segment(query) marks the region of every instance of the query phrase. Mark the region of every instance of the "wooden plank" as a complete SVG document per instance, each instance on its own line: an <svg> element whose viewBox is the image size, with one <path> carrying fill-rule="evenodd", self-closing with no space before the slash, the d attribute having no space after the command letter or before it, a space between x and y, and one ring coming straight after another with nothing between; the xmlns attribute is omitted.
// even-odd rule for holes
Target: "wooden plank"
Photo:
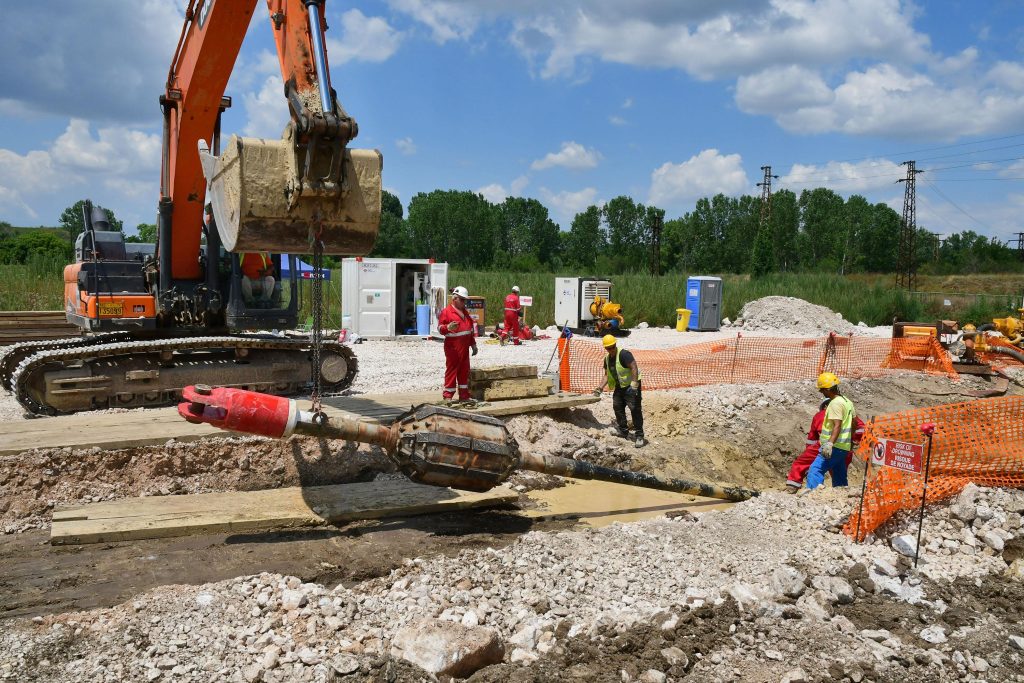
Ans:
<svg viewBox="0 0 1024 683"><path fill-rule="evenodd" d="M550 395L553 385L550 379L514 379L512 380L495 380L490 382L485 386L478 389L474 387L474 391L478 398L488 401L540 397Z"/></svg>
<svg viewBox="0 0 1024 683"><path fill-rule="evenodd" d="M66 313L63 311L0 311L0 320L4 319L37 318L49 318L66 319Z"/></svg>
<svg viewBox="0 0 1024 683"><path fill-rule="evenodd" d="M509 365L503 366L472 368L470 371L470 381L474 382L490 380L510 379L519 377L534 378L538 377L538 370L537 366L527 365Z"/></svg>
<svg viewBox="0 0 1024 683"><path fill-rule="evenodd" d="M37 448L83 448L98 447L105 450L161 445L172 439L179 441L192 441L205 438L230 436L231 434L207 425L194 425L181 418L173 407L113 413L81 413L74 415L28 420L19 420L0 423L0 455L10 455ZM387 424L414 405L440 403L438 391L388 395L361 395L325 398L324 407L329 417L354 417ZM574 407L595 403L600 399L591 395L563 394L542 397L497 401L475 408L474 412L491 415L502 416ZM299 401L300 407L309 409L309 401Z"/></svg>
<svg viewBox="0 0 1024 683"><path fill-rule="evenodd" d="M123 501L112 501L56 511L51 529L51 543L56 545L109 542L213 533L236 532L334 524L355 520L417 515L513 503L519 495L505 486L481 494L419 484L405 480L383 481L304 488L296 487L269 490L139 498Z"/></svg>

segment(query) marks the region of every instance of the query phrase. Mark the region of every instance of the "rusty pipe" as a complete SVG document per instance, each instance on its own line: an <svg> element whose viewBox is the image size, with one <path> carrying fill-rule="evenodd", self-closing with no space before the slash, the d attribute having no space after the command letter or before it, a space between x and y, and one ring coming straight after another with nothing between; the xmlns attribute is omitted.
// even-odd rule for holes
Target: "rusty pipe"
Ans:
<svg viewBox="0 0 1024 683"><path fill-rule="evenodd" d="M759 491L738 487L723 487L682 479L671 478L665 479L649 474L609 468L596 465L583 461L535 453L520 454L518 468L538 472L571 478L604 481L614 483L740 502L759 495Z"/></svg>
<svg viewBox="0 0 1024 683"><path fill-rule="evenodd" d="M734 501L742 501L758 495L758 491L737 487L722 487L681 479L665 479L648 474L608 468L581 461L533 453L522 454L516 441L502 421L493 417L428 405L417 407L399 417L390 427L346 418L327 420L298 408L295 400L237 389L196 386L183 389L184 402L178 405L179 414L192 423L208 423L223 429L278 438L296 434L339 439L379 445L385 449L400 471L413 480L426 484L478 491L486 491L506 481L517 468L571 478L588 479Z"/></svg>

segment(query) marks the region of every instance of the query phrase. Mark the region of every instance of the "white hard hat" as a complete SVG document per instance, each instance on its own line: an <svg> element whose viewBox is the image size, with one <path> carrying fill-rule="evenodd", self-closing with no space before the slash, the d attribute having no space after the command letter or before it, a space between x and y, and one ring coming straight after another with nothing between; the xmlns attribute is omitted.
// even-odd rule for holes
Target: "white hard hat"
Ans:
<svg viewBox="0 0 1024 683"><path fill-rule="evenodd" d="M466 300L469 296L468 290L464 287L458 286L452 290L452 294L460 297Z"/></svg>
<svg viewBox="0 0 1024 683"><path fill-rule="evenodd" d="M512 287L512 291L517 293L520 292L520 289L518 285Z"/></svg>

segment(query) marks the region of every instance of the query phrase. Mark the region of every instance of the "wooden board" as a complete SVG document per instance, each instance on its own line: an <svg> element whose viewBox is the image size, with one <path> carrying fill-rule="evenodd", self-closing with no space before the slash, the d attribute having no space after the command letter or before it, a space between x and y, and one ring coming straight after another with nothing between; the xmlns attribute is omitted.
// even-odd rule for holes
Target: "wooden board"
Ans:
<svg viewBox="0 0 1024 683"><path fill-rule="evenodd" d="M519 495L507 487L499 487L483 494L423 485L404 480L384 481L304 488L296 487L246 492L235 492L140 498L105 502L58 510L54 513L51 531L51 543L56 545L110 542L214 533L237 532L335 524L354 520L415 515L513 503Z"/></svg>
<svg viewBox="0 0 1024 683"><path fill-rule="evenodd" d="M510 380L493 380L479 388L473 387L474 394L480 394L476 397L487 401L529 398L546 396L551 393L553 386L550 379L512 379Z"/></svg>
<svg viewBox="0 0 1024 683"><path fill-rule="evenodd" d="M81 335L81 330L76 326L68 322L64 311L7 311L0 313L0 345L4 345L27 341L55 339L77 336Z"/></svg>
<svg viewBox="0 0 1024 683"><path fill-rule="evenodd" d="M522 377L527 378L535 378L539 375L537 366L527 365L510 365L504 366L473 368L470 371L470 379L471 383L479 382L489 380L509 379Z"/></svg>
<svg viewBox="0 0 1024 683"><path fill-rule="evenodd" d="M178 415L176 407L132 410L121 413L81 413L67 416L0 422L0 456L10 455L37 448L98 448L108 450L165 444L168 440L189 441L213 437L224 437L232 434L207 425L191 425ZM390 423L413 405L440 402L439 391L375 395L366 394L324 398L324 406L328 416L354 416L370 421ZM504 416L581 406L596 403L599 399L594 396L564 393L536 398L498 401L475 408L474 412L497 416ZM299 401L301 408L309 409L309 401Z"/></svg>

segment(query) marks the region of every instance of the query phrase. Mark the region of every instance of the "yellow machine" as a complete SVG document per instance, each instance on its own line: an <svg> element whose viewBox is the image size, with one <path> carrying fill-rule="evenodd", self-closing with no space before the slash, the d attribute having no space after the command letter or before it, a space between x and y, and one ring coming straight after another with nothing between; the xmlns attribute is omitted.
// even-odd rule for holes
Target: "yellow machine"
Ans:
<svg viewBox="0 0 1024 683"><path fill-rule="evenodd" d="M1021 318L1024 318L1024 308L1018 310L1018 317L994 318L991 324L991 328L986 325L982 325L982 329L994 329L1004 335L1009 342L1019 347L1024 347L1024 323Z"/></svg>
<svg viewBox="0 0 1024 683"><path fill-rule="evenodd" d="M594 319L594 324L597 334L612 333L625 329L624 321L621 304L615 303L600 295L596 295L589 308L590 312Z"/></svg>

